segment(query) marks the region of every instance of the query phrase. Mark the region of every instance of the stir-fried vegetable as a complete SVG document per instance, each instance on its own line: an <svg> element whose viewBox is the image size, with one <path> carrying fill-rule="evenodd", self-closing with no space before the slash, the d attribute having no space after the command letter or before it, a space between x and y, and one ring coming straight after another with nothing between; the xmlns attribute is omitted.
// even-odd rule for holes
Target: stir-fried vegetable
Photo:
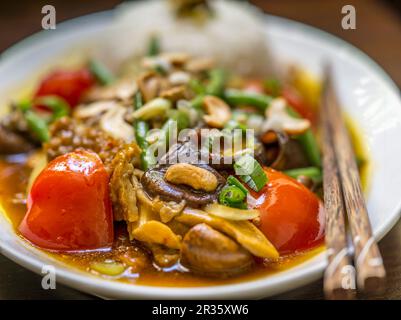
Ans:
<svg viewBox="0 0 401 320"><path fill-rule="evenodd" d="M149 129L149 125L146 121L140 120L135 120L134 123L135 136L137 144L141 149L141 169L146 170L152 166L155 162L154 156L151 153L149 149L149 144L146 139ZM135 96L134 107L136 111L143 107L142 96L139 90Z"/></svg>
<svg viewBox="0 0 401 320"><path fill-rule="evenodd" d="M321 167L321 159L320 150L318 144L314 135L312 131L312 129L308 129L306 132L298 136L297 137L297 138L300 142L301 143L310 163L315 166L320 167ZM299 118L300 116L294 109L290 108L288 108L288 112L293 116Z"/></svg>
<svg viewBox="0 0 401 320"><path fill-rule="evenodd" d="M236 221L251 220L259 217L259 211L254 209L250 210L246 210L239 208L230 208L226 206L217 204L217 203L206 205L204 210L208 213L209 213L215 216L226 219Z"/></svg>
<svg viewBox="0 0 401 320"><path fill-rule="evenodd" d="M246 193L245 193L239 188L235 186L228 186L224 188L223 189L219 195L219 202L224 205L229 207L245 209L246 208L246 204L244 202L246 198Z"/></svg>
<svg viewBox="0 0 401 320"><path fill-rule="evenodd" d="M115 78L113 74L108 70L106 66L99 61L97 60L90 60L89 63L89 68L91 72L100 84L105 85L109 85L115 81Z"/></svg>
<svg viewBox="0 0 401 320"><path fill-rule="evenodd" d="M117 276L121 274L126 270L125 266L121 263L120 263L113 261L106 261L104 262L94 262L90 264L91 269L99 273L109 276Z"/></svg>
<svg viewBox="0 0 401 320"><path fill-rule="evenodd" d="M256 107L264 112L271 102L273 98L267 95L253 92L249 92L236 89L229 89L225 91L224 96L227 102L232 105L236 106L241 105L247 105Z"/></svg>
<svg viewBox="0 0 401 320"><path fill-rule="evenodd" d="M224 70L220 69L215 69L209 72L211 73L209 74L210 78L209 82L206 87L206 94L211 95L218 96L222 96L224 90L224 86L226 81L226 74Z"/></svg>
<svg viewBox="0 0 401 320"><path fill-rule="evenodd" d="M238 188L246 194L248 194L248 191L237 178L231 175L227 178L227 184L232 186L236 186Z"/></svg>
<svg viewBox="0 0 401 320"><path fill-rule="evenodd" d="M284 173L291 177L296 179L297 178L301 176L304 176L312 179L314 182L319 183L322 181L322 173L320 168L316 167L306 167L304 168L298 168L286 170L285 169Z"/></svg>
<svg viewBox="0 0 401 320"><path fill-rule="evenodd" d="M256 191L260 191L264 187L268 180L266 175L261 166L252 156L248 155L244 155L235 162L234 167L236 173L240 178L242 180L252 189Z"/></svg>
<svg viewBox="0 0 401 320"><path fill-rule="evenodd" d="M148 56L157 56L160 52L160 40L158 36L157 35L153 35L150 39L149 41L147 53Z"/></svg>

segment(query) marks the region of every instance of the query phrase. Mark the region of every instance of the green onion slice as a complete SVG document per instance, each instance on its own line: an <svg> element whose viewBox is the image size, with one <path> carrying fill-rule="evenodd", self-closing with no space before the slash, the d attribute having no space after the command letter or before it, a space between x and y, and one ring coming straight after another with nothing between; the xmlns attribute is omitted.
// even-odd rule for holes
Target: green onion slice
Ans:
<svg viewBox="0 0 401 320"><path fill-rule="evenodd" d="M236 173L244 183L245 183L252 189L258 193L267 183L268 179L262 167L252 156L248 155L244 155L235 161L234 168Z"/></svg>

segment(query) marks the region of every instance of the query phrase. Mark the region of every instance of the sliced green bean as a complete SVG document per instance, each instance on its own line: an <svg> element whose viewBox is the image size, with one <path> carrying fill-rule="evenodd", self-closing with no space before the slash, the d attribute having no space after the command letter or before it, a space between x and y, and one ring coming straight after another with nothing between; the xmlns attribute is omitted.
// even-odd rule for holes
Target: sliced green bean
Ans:
<svg viewBox="0 0 401 320"><path fill-rule="evenodd" d="M296 179L301 176L305 176L311 178L313 181L318 183L322 181L322 173L320 168L316 167L306 167L302 168L297 168L286 170L283 172L287 175L291 177Z"/></svg>
<svg viewBox="0 0 401 320"><path fill-rule="evenodd" d="M89 69L91 72L99 82L100 84L104 85L108 85L114 82L115 78L113 74L108 70L106 66L101 63L100 61L94 60L90 60L89 63Z"/></svg>
<svg viewBox="0 0 401 320"><path fill-rule="evenodd" d="M150 38L150 40L148 46L147 55L150 56L157 56L160 52L160 40L158 36L154 35Z"/></svg>
<svg viewBox="0 0 401 320"><path fill-rule="evenodd" d="M52 95L48 95L50 96L45 96L39 97L35 99L35 103L46 107L52 111L52 114L50 122L52 122L60 118L68 115L70 110L70 106L69 105L65 100L60 97Z"/></svg>
<svg viewBox="0 0 401 320"><path fill-rule="evenodd" d="M209 73L210 78L209 82L206 87L206 94L211 95L218 96L222 96L223 94L227 76L225 71L221 69L215 69L210 71L210 75Z"/></svg>
<svg viewBox="0 0 401 320"><path fill-rule="evenodd" d="M232 105L247 105L254 106L264 112L270 104L273 99L272 97L264 94L262 94L235 89L229 89L225 91L224 96L227 102Z"/></svg>
<svg viewBox="0 0 401 320"><path fill-rule="evenodd" d="M152 154L148 151L149 147L149 144L146 139L147 134L149 130L149 124L145 121L139 120L135 120L134 123L135 136L137 144L141 149L141 166L142 170L147 170L152 166L154 162L154 158ZM134 109L140 109L143 105L142 96L139 90L134 97Z"/></svg>

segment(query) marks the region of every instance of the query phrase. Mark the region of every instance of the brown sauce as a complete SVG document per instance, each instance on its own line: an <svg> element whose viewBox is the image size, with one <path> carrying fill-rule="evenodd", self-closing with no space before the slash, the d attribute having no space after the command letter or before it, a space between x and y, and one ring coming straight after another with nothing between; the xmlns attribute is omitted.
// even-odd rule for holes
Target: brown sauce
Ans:
<svg viewBox="0 0 401 320"><path fill-rule="evenodd" d="M122 276L116 277L115 280L136 284L155 286L180 287L220 285L225 284L242 282L274 274L291 268L311 258L324 250L324 246L322 245L313 249L286 256L282 256L279 260L273 263L264 264L260 262L255 264L251 271L243 275L227 279L217 279L197 276L183 270L179 266L175 266L169 269L161 270L156 267L149 262L143 269L139 270L129 268L124 272ZM25 191L30 171L23 162L8 162L4 160L0 160L0 205L1 211L4 211L16 231L26 212ZM116 230L115 243L112 250L105 252L86 252L70 254L47 253L51 256L73 267L90 272L97 273L91 270L90 266L93 261L100 261L108 258L113 259L119 256L127 250L135 250L134 255L143 256L145 252L141 248L131 244L128 240L126 234L124 224L116 224ZM100 275L107 278L111 277Z"/></svg>

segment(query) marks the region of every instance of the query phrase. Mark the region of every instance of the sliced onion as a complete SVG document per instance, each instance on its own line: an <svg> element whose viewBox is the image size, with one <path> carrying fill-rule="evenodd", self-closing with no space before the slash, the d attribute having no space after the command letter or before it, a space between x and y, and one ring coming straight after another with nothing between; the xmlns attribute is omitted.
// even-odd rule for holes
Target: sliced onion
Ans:
<svg viewBox="0 0 401 320"><path fill-rule="evenodd" d="M255 209L247 210L235 208L230 207L222 205L216 203L212 203L205 206L204 211L212 215L229 220L239 221L244 220L249 220L253 219L258 218L260 214L258 210Z"/></svg>

